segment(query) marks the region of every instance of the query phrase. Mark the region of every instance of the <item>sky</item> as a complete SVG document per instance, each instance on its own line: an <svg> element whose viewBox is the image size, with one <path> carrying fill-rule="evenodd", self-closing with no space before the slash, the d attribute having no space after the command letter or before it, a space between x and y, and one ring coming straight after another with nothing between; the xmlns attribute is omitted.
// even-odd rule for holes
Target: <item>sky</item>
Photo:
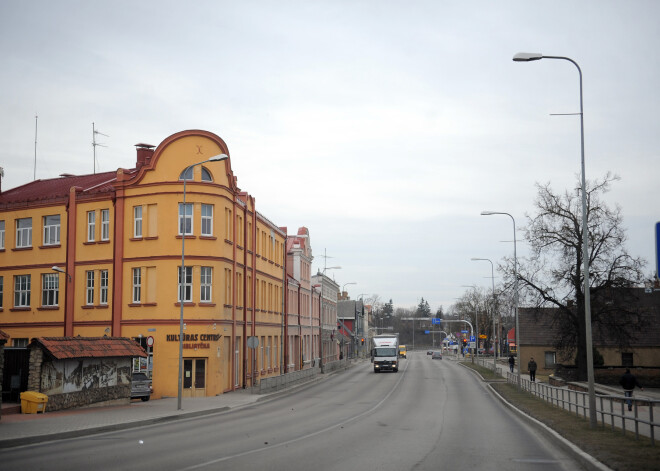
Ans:
<svg viewBox="0 0 660 471"><path fill-rule="evenodd" d="M584 135L587 179L602 178L608 170L621 178L603 200L621 207L631 255L645 258L649 276L655 272L655 223L660 220L660 133L658 127L660 64L658 60L660 1L414 1L375 0L261 1L29 1L3 0L0 5L0 166L4 168L3 191L33 181L36 137L36 179L55 178L62 173L85 174L94 172L93 123L97 131L96 172L135 167L135 143L159 144L168 136L187 129L203 129L217 134L227 143L239 187L256 198L257 211L293 235L301 225L309 229L314 257L313 270L341 266L325 271L354 298L376 296L399 307L413 307L424 297L433 311L451 307L469 286L491 287L491 265L470 258L488 258L496 265L513 251L513 223L508 216L480 216L484 210L510 213L516 221L519 257L526 256L522 230L533 207L537 183L549 183L558 192L577 187L580 173L580 116L551 114L579 112L579 75L571 62L547 59L525 63L511 61L516 52L536 52L575 59L583 73Z"/></svg>

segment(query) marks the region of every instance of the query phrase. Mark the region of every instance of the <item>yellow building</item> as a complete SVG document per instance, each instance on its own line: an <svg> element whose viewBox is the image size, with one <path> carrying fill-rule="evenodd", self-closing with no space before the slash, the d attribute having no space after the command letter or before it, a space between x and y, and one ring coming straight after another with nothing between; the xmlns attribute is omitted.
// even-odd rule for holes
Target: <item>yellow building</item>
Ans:
<svg viewBox="0 0 660 471"><path fill-rule="evenodd" d="M138 143L136 168L98 174L40 180L0 193L0 329L10 335L8 346L23 347L34 337L74 336L95 337L106 335L136 338L152 354L147 362L136 360L134 367L152 374L154 397L177 396L180 322L183 302L183 371L184 396L211 396L252 385L262 377L280 374L281 356L285 232L257 212L254 198L239 189L229 160L204 162L212 157L229 153L225 142L213 133L191 129L170 136L156 148ZM182 250L185 256L185 267L181 278Z"/></svg>

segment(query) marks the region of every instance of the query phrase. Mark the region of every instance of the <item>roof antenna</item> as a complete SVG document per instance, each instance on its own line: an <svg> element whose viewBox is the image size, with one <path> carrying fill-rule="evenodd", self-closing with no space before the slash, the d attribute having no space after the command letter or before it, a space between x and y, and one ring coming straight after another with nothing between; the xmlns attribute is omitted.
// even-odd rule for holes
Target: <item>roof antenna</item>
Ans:
<svg viewBox="0 0 660 471"><path fill-rule="evenodd" d="M38 115L35 115L35 138L34 159L34 167L33 180L36 180L36 174L37 154L37 139L38 119Z"/></svg>
<svg viewBox="0 0 660 471"><path fill-rule="evenodd" d="M92 125L93 129L93 140L92 144L93 148L93 167L94 171L93 172L95 175L96 171L96 166L97 162L96 155L96 147L99 146L103 147L107 147L109 146L99 143L96 142L96 135L98 134L106 137L110 136L106 135L95 129L95 124L93 121Z"/></svg>

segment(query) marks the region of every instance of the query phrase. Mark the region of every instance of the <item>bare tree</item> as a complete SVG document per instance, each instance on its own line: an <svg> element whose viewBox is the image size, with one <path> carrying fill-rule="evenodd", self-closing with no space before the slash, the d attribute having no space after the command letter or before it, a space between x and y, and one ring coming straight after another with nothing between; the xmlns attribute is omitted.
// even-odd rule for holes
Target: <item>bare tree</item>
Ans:
<svg viewBox="0 0 660 471"><path fill-rule="evenodd" d="M587 359L585 329L583 254L583 231L581 213L581 196L575 191L566 191L562 194L554 193L549 184L537 185L538 194L534 203L536 215L527 215L528 225L524 230L531 252L530 259L519 261L518 277L525 304L534 307L555 307L557 312L553 322L560 332L554 344L564 361L575 356L579 379L587 380ZM590 283L593 332L615 340L621 348L628 346L635 329L639 328L640 315L632 309L627 288L638 286L642 282L644 262L641 258L631 257L625 247L626 238L620 206L612 208L603 203L602 196L618 178L608 173L600 180L587 182L587 212L589 244ZM509 259L505 269L509 280L513 279L512 264Z"/></svg>

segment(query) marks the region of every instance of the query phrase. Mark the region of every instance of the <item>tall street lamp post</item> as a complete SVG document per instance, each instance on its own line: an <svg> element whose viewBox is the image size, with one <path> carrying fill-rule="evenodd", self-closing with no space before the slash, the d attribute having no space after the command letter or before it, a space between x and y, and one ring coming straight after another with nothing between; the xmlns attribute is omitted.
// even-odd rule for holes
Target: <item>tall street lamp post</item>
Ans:
<svg viewBox="0 0 660 471"><path fill-rule="evenodd" d="M582 74L580 67L575 61L567 57L561 56L550 56L537 53L518 53L513 56L513 61L518 62L528 62L543 59L555 59L568 61L578 69L579 79L580 111L579 110L580 121L581 143L581 177L582 211L583 262L584 280L585 329L586 340L589 406L590 414L590 427L595 428L597 424L594 382L593 355L590 298L589 263L588 236L589 238L587 206L584 143L583 97Z"/></svg>
<svg viewBox="0 0 660 471"><path fill-rule="evenodd" d="M516 226L514 217L510 214L505 212L487 211L482 211L480 215L508 215L512 220L513 224L514 246L514 301L515 323L516 353L516 360L518 367L517 383L519 390L521 387L521 369L520 358L519 327L518 305L519 299L517 263L517 249Z"/></svg>
<svg viewBox="0 0 660 471"><path fill-rule="evenodd" d="M492 293L493 295L493 307L492 311L493 321L493 349L494 367L493 371L496 372L497 343L497 339L495 313L495 297L494 274L494 267L493 263L490 259L484 258L471 258L472 261L486 261L490 262L491 266Z"/></svg>
<svg viewBox="0 0 660 471"><path fill-rule="evenodd" d="M210 162L216 162L225 160L229 158L226 154L220 154L207 160L190 165L183 171L183 205L182 209L183 213L181 232L182 245L181 250L181 267L179 275L179 292L180 314L179 350L178 385L177 406L177 410L182 410L183 374L183 337L184 315L185 293L185 240L187 232L186 203L186 183L188 178L192 179L194 167Z"/></svg>

